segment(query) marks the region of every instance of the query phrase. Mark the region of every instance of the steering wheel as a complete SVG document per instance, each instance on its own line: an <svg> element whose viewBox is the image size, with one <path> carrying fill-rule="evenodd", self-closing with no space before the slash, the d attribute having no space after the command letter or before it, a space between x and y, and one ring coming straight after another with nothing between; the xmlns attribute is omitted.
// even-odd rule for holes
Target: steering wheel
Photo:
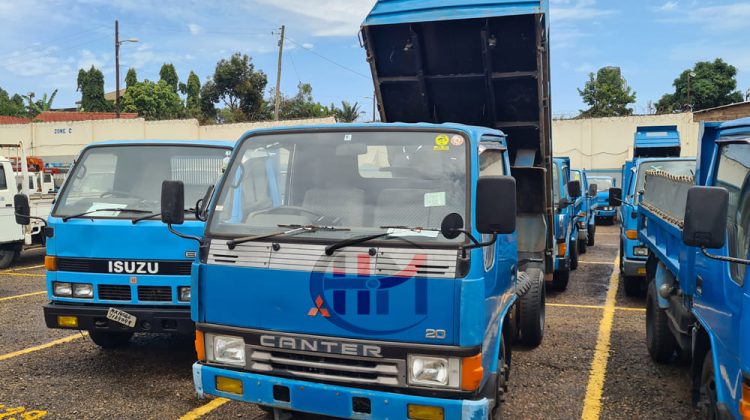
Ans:
<svg viewBox="0 0 750 420"><path fill-rule="evenodd" d="M285 206L276 207L264 210L253 212L250 216L252 217L257 215L270 214L296 214L300 215L305 214L309 215L313 217L313 222L318 223L325 220L331 220L331 224L337 223L341 218L332 218L306 208L297 206L289 206L285 205Z"/></svg>
<svg viewBox="0 0 750 420"><path fill-rule="evenodd" d="M114 191L105 192L100 195L100 198L112 197L129 198L134 197L132 194L127 192L114 190Z"/></svg>

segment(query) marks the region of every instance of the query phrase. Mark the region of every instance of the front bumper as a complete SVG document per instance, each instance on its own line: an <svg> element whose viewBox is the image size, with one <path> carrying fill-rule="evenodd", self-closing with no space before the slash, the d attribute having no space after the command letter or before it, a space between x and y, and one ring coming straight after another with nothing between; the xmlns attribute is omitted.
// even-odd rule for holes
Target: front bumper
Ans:
<svg viewBox="0 0 750 420"><path fill-rule="evenodd" d="M51 302L43 306L45 322L48 328L63 328L58 325L57 316L76 316L78 320L77 330L110 331L121 331L156 333L177 332L187 334L195 332L194 324L190 317L190 307L179 308L147 307L107 305L80 305ZM136 326L131 328L110 320L106 317L110 306L122 310L137 318Z"/></svg>
<svg viewBox="0 0 750 420"><path fill-rule="evenodd" d="M345 418L368 419L407 418L407 405L414 404L443 408L445 419L487 419L490 407L487 398L477 400L457 400L409 395L296 380L236 371L195 363L193 367L193 376L196 390L200 396L210 395L289 410ZM239 395L218 391L216 387L217 376L239 380L243 383L243 394ZM370 413L354 411L354 398L369 400ZM288 401L280 401L274 398L274 387L278 395L288 395Z"/></svg>
<svg viewBox="0 0 750 420"><path fill-rule="evenodd" d="M595 217L600 218L611 218L615 217L616 213L616 210L595 210Z"/></svg>
<svg viewBox="0 0 750 420"><path fill-rule="evenodd" d="M646 277L646 260L624 258L623 264L624 270L624 275L630 277Z"/></svg>

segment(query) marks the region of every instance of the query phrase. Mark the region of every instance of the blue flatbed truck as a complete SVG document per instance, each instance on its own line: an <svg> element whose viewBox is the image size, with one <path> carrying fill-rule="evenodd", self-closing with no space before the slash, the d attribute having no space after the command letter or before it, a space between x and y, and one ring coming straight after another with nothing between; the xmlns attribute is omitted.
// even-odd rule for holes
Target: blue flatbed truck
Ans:
<svg viewBox="0 0 750 420"><path fill-rule="evenodd" d="M650 355L657 362L666 363L678 357L685 361L690 360L694 402L700 407L702 417L715 419L750 418L750 337L747 333L750 310L750 282L746 281L748 271L750 218L750 118L724 123L705 123L702 128L697 169L692 177L665 171L650 171L647 176L643 203L639 210L641 217L639 237L649 249L647 308L647 344Z"/></svg>
<svg viewBox="0 0 750 420"><path fill-rule="evenodd" d="M566 157L555 157L553 161L553 201L555 205L555 221L554 225L555 245L555 255L553 279L551 286L558 291L563 291L568 287L570 272L577 269L579 256L578 239L579 235L578 222L578 208L583 208L583 203L579 201L581 197L581 181L571 179L570 159Z"/></svg>
<svg viewBox="0 0 750 420"><path fill-rule="evenodd" d="M593 200L592 207L594 212L595 224L602 224L606 222L613 225L617 212L617 208L609 205L609 192L610 188L617 187L617 183L615 178L610 176L594 175L588 175L589 185L596 185L596 196Z"/></svg>
<svg viewBox="0 0 750 420"><path fill-rule="evenodd" d="M88 331L91 339L104 348L125 346L134 332L152 333L193 333L194 325L190 317L190 278L192 262L198 249L194 241L178 237L165 231L159 218L161 181L166 180L182 180L186 186L187 220L181 229L185 234L200 235L204 225L198 203L218 180L227 162L234 143L217 141L183 141L141 140L100 142L85 147L76 160L57 198L47 222L47 255L45 259L49 303L44 306L44 316L47 327Z"/></svg>
<svg viewBox="0 0 750 420"><path fill-rule="evenodd" d="M363 36L375 82L382 120L402 123L319 126L252 131L241 138L210 209L199 262L194 265L192 310L197 329L198 362L192 368L198 394L220 396L273 408L350 418L477 419L498 418L506 388L514 339L533 347L541 342L544 330L545 275L552 268L550 119L548 99L547 3L485 2L480 3L379 1L363 25ZM179 224L180 183L164 183L164 203L175 203L162 212L167 225Z"/></svg>
<svg viewBox="0 0 750 420"><path fill-rule="evenodd" d="M577 215L577 222L579 233L577 242L579 254L586 254L588 246L595 246L595 240L596 229L595 218L595 210L598 188L596 184L589 181L589 177L586 171L578 169L571 169L571 176L573 181L579 181L581 194L575 203Z"/></svg>
<svg viewBox="0 0 750 420"><path fill-rule="evenodd" d="M695 168L695 158L680 158L681 148L680 138L676 126L643 126L637 128L634 143L634 158L623 165L623 198L620 210L620 270L626 294L630 296L642 295L646 286L646 264L648 257L648 250L638 238L637 230L638 226L638 212L641 196L644 186L645 172L652 169L663 170L689 175Z"/></svg>

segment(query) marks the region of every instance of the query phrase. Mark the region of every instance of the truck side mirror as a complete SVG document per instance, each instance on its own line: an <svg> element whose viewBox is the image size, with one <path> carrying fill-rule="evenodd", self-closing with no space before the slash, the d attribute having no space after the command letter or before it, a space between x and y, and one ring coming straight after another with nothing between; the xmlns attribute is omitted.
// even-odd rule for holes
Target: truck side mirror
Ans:
<svg viewBox="0 0 750 420"><path fill-rule="evenodd" d="M15 219L17 224L24 226L30 225L30 208L28 196L24 194L15 194L14 197Z"/></svg>
<svg viewBox="0 0 750 420"><path fill-rule="evenodd" d="M510 234L516 231L516 183L514 178L507 176L487 176L478 178L476 196L477 230L483 234Z"/></svg>
<svg viewBox="0 0 750 420"><path fill-rule="evenodd" d="M609 206L614 207L620 207L622 203L622 189L620 188L610 188L609 193Z"/></svg>
<svg viewBox="0 0 750 420"><path fill-rule="evenodd" d="M591 197L595 197L598 193L598 185L596 184L591 184L589 187L589 196Z"/></svg>
<svg viewBox="0 0 750 420"><path fill-rule="evenodd" d="M172 181L166 180L162 182L161 201L161 218L163 223L170 225L180 225L184 223L184 183L181 181Z"/></svg>
<svg viewBox="0 0 750 420"><path fill-rule="evenodd" d="M571 198L577 199L577 198L581 197L582 192L581 183L579 180L573 180L575 181L570 181L567 186L568 192Z"/></svg>
<svg viewBox="0 0 750 420"><path fill-rule="evenodd" d="M725 188L694 186L688 192L684 221L683 240L685 245L711 249L718 249L724 247L726 234L729 194Z"/></svg>

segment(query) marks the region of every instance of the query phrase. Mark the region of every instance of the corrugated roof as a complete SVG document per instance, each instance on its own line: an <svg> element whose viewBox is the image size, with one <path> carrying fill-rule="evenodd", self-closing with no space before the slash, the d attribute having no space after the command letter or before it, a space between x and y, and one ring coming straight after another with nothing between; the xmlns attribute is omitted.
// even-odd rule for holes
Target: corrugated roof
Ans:
<svg viewBox="0 0 750 420"><path fill-rule="evenodd" d="M31 122L28 118L11 116L0 116L0 124L4 125L15 124L26 124Z"/></svg>
<svg viewBox="0 0 750 420"><path fill-rule="evenodd" d="M38 122L58 122L79 121L104 120L115 119L117 115L113 112L71 112L52 111L48 112L44 112L38 115L34 120ZM120 113L120 119L133 119L138 118L138 113Z"/></svg>

